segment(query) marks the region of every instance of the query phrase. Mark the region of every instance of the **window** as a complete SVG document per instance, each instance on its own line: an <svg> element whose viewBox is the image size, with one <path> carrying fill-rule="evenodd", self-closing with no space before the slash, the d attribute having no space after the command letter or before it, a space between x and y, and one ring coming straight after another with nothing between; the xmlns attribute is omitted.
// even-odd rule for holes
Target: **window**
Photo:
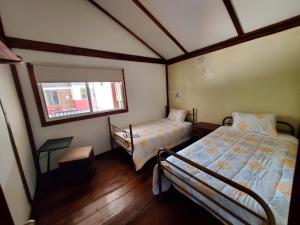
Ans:
<svg viewBox="0 0 300 225"><path fill-rule="evenodd" d="M41 120L43 126L52 125L60 123L74 121L93 117L125 112L128 112L124 77L122 69L97 68L74 67L46 65L35 65L29 64L27 65Z"/></svg>

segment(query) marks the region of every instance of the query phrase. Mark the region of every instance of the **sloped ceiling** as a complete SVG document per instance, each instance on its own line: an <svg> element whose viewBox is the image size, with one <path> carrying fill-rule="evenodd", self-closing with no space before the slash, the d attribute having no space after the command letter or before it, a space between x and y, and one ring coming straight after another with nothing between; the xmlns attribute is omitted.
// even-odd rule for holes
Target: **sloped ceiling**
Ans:
<svg viewBox="0 0 300 225"><path fill-rule="evenodd" d="M156 24L139 9L132 0L97 0L96 2L109 12L126 26L129 28L140 37L154 49L160 53L164 58L167 58L180 55L184 52L177 48L176 44L165 35Z"/></svg>
<svg viewBox="0 0 300 225"><path fill-rule="evenodd" d="M141 0L141 2L166 28L169 32L175 36L177 40L181 43L188 52L231 38L237 35L237 33L229 15L222 0L190 0L186 1L178 0Z"/></svg>
<svg viewBox="0 0 300 225"><path fill-rule="evenodd" d="M253 31L296 16L300 15L300 0L196 0L113 0L93 0L106 10L138 36L156 51L165 59L169 59L221 42L245 33ZM233 10L228 9L228 3ZM240 32L238 32L237 26L240 26ZM238 21L234 25L234 19Z"/></svg>
<svg viewBox="0 0 300 225"><path fill-rule="evenodd" d="M300 15L300 1L298 0L238 0L232 0L234 7L245 32L251 31L285 20L295 16Z"/></svg>
<svg viewBox="0 0 300 225"><path fill-rule="evenodd" d="M156 58L160 57L125 30L86 0L48 0L44 1L38 0L0 0L0 13L6 35L10 37L60 44L107 51L130 54Z"/></svg>

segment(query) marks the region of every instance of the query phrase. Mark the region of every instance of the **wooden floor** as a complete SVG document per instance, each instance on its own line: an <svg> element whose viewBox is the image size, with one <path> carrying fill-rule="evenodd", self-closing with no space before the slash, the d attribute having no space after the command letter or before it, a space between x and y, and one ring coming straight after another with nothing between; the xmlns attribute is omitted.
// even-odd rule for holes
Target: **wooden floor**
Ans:
<svg viewBox="0 0 300 225"><path fill-rule="evenodd" d="M135 172L133 164L127 154L118 150L103 154L96 159L96 173L92 180L88 183L81 183L65 184L55 174L43 182L43 186L40 185L33 208L33 217L41 225L69 225L73 224L86 225L104 224L117 225L144 225L148 224L155 225L161 224L166 225L206 225L222 224L206 211L202 208L172 189L165 194L161 200L152 194L152 173L155 163L155 159L151 160L141 171Z"/></svg>

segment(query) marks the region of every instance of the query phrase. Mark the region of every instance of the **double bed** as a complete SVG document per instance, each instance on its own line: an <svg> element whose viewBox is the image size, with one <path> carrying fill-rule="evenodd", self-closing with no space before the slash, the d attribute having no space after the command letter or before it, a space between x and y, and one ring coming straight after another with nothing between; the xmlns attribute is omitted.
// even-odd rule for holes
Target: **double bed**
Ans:
<svg viewBox="0 0 300 225"><path fill-rule="evenodd" d="M161 149L158 155L158 163L154 170L153 185L153 190L154 194L160 194L169 189L172 184L177 190L205 208L226 224L272 224L285 225L287 224L290 199L298 145L298 140L292 135L294 131L292 127L288 124L280 122L280 125L286 125L290 128L291 134L284 134L278 133L277 137L270 137L245 131L236 130L229 126L222 126L210 134L187 147L177 153L171 151L167 149ZM164 158L161 152L165 152L172 156ZM223 125L232 124L224 120Z"/></svg>
<svg viewBox="0 0 300 225"><path fill-rule="evenodd" d="M159 149L163 147L166 148L172 148L187 141L191 138L191 126L195 119L195 109L193 109L192 112L187 113L185 120L181 121L171 120L167 118L156 121L149 123L138 125L133 126L130 124L128 129L122 129L116 126L111 123L110 118L108 118L111 143L112 147L115 142L124 149L131 156L135 166L135 170L140 170L147 161L152 158L156 156Z"/></svg>

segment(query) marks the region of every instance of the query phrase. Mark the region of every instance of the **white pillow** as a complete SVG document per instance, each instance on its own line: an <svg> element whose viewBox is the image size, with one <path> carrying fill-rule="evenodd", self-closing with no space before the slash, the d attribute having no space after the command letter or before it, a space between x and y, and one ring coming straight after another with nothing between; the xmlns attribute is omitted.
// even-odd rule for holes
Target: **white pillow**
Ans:
<svg viewBox="0 0 300 225"><path fill-rule="evenodd" d="M275 115L271 114L253 114L234 112L233 114L232 112L233 119L233 123L232 127L240 131L245 131L254 133L258 134L272 137L276 137L277 136L276 125L276 119Z"/></svg>
<svg viewBox="0 0 300 225"><path fill-rule="evenodd" d="M176 121L181 122L185 121L186 115L187 115L187 111L185 110L180 110L171 108L167 119L172 121Z"/></svg>

